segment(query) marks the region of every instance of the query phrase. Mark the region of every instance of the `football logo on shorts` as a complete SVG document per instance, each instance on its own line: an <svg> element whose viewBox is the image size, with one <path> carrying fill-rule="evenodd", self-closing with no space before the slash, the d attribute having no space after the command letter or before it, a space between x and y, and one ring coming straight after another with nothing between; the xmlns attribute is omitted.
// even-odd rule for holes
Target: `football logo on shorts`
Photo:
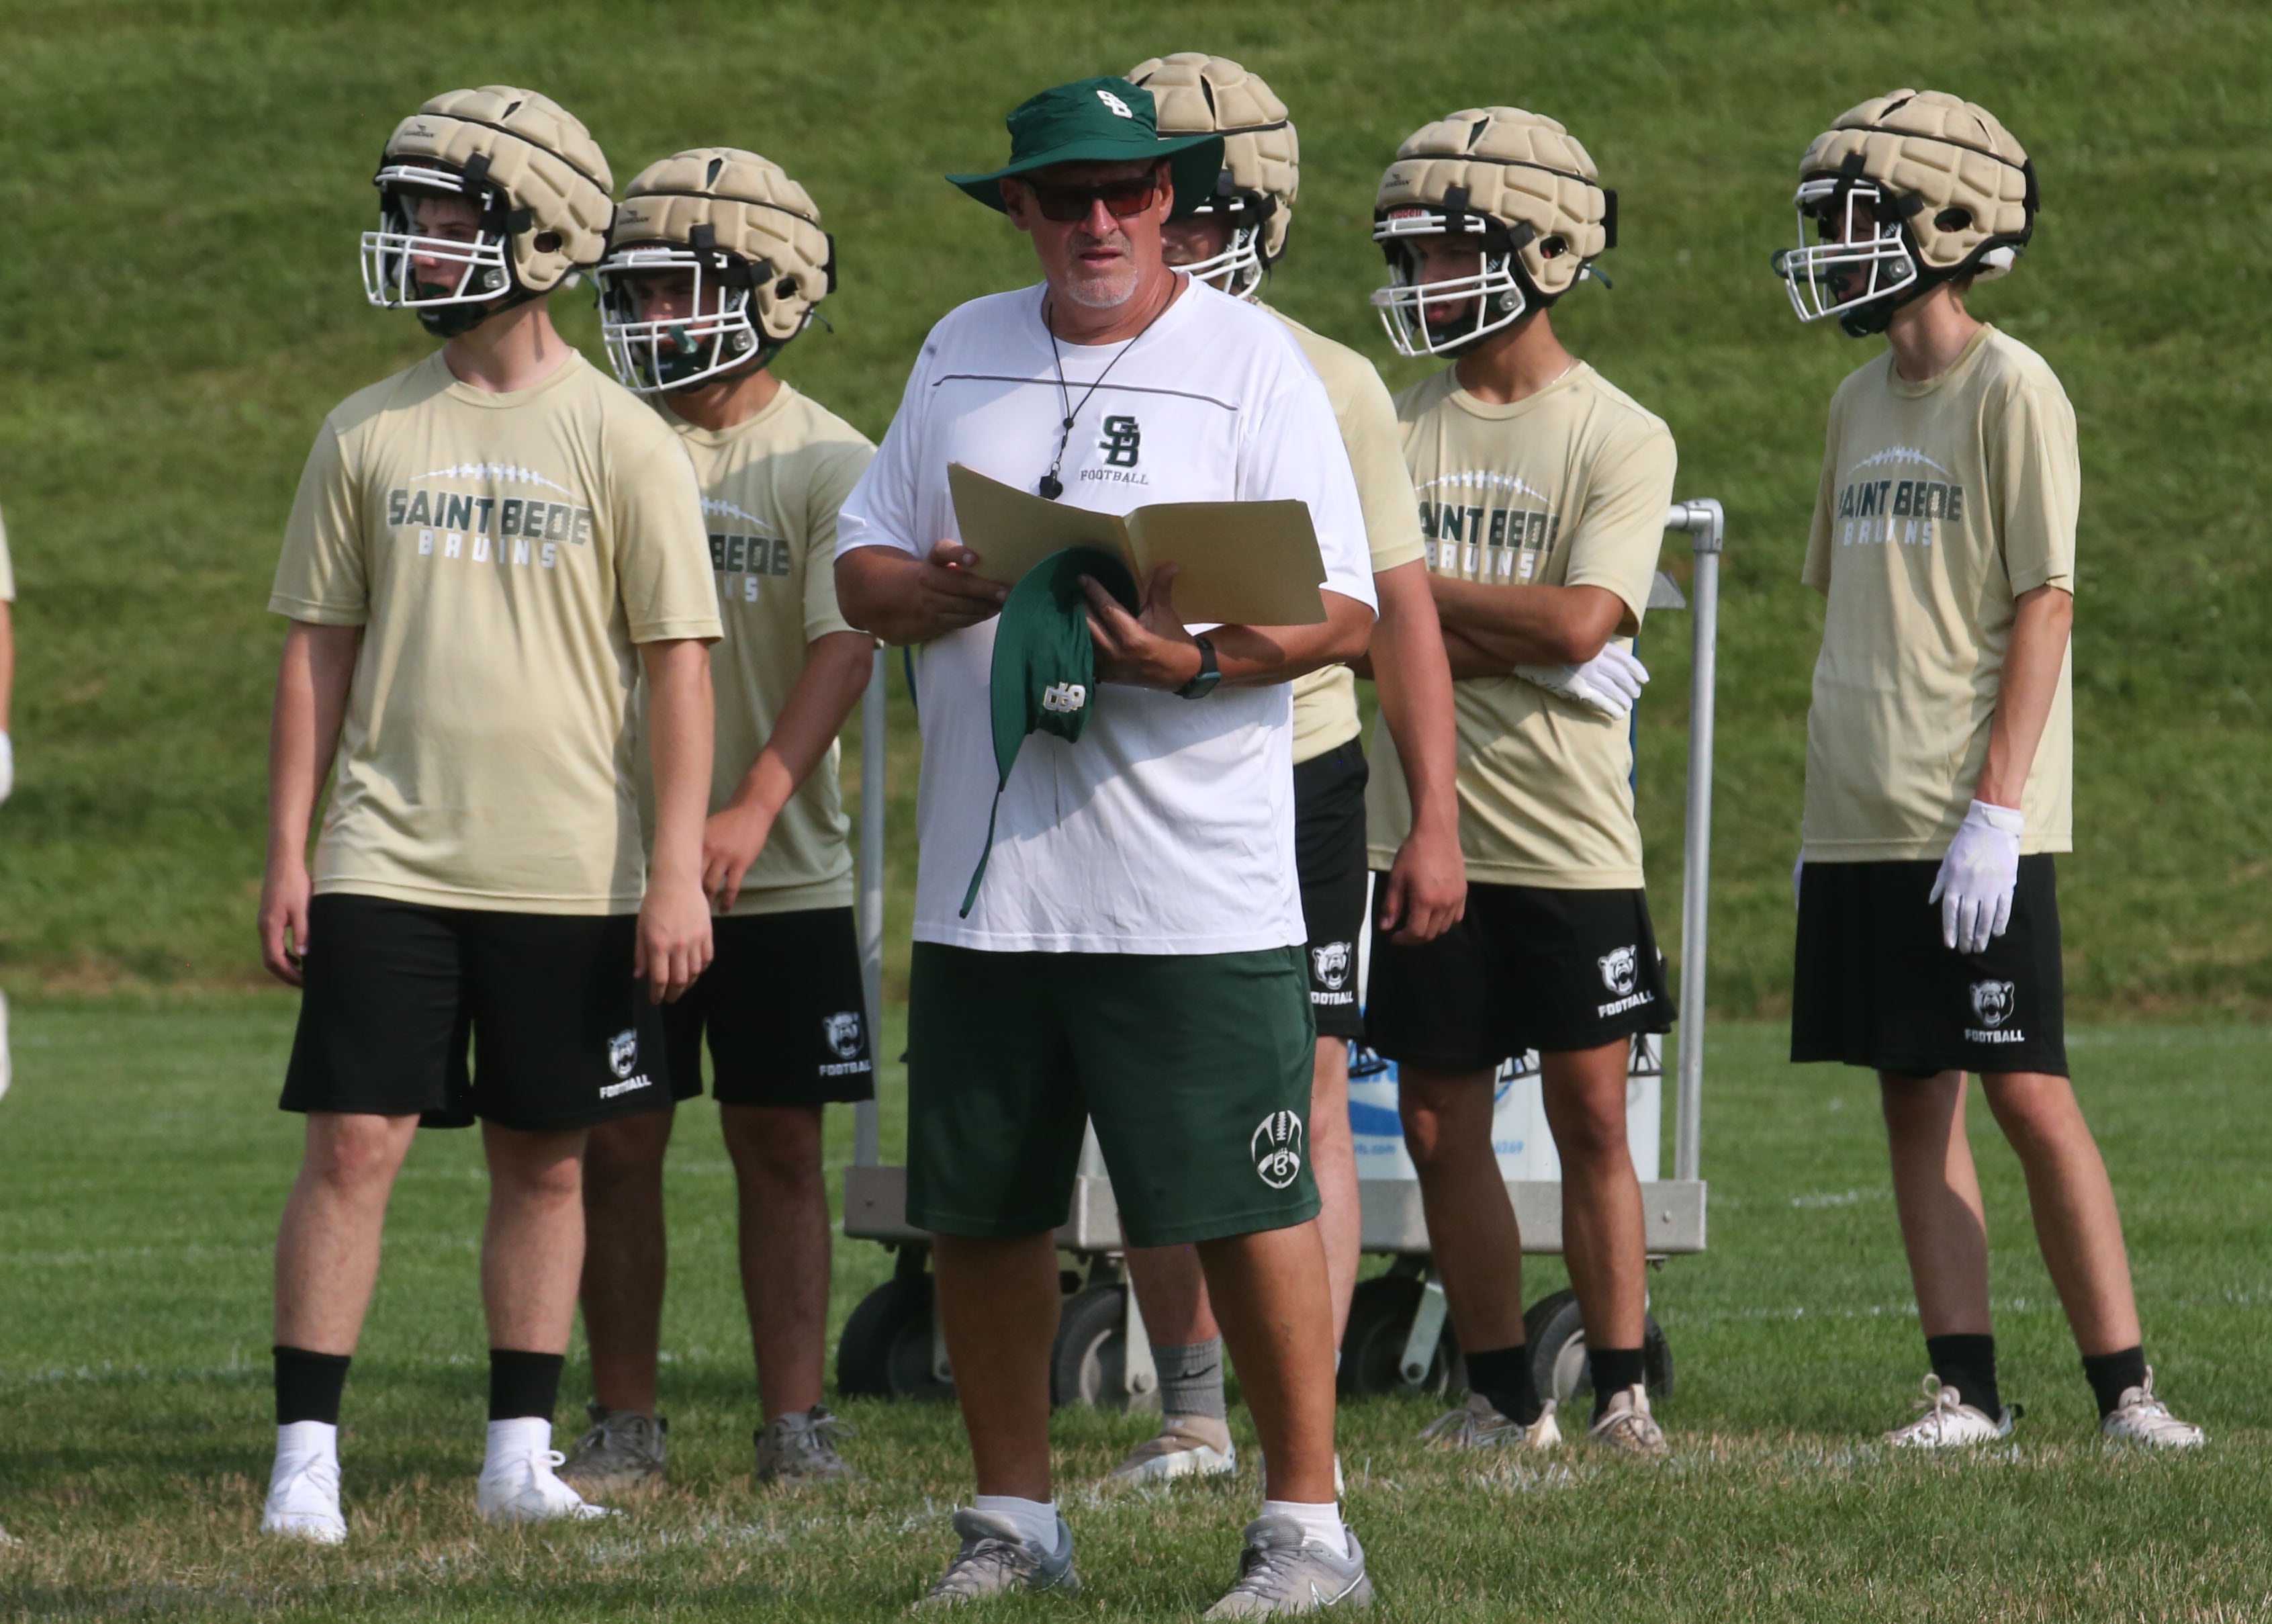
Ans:
<svg viewBox="0 0 2272 1624"><path fill-rule="evenodd" d="M1636 947L1626 945L1596 959L1605 987L1615 996L1623 997L1633 993L1636 984L1638 962Z"/></svg>
<svg viewBox="0 0 2272 1624"><path fill-rule="evenodd" d="M1299 1114L1282 1109L1265 1117L1250 1139L1250 1152L1259 1175L1269 1187L1283 1190L1298 1177L1302 1165L1301 1149L1304 1128Z"/></svg>
<svg viewBox="0 0 2272 1624"><path fill-rule="evenodd" d="M1315 977L1327 989L1336 991L1342 989L1348 980L1351 959L1350 945L1346 942L1334 942L1311 948Z"/></svg>
<svg viewBox="0 0 2272 1624"><path fill-rule="evenodd" d="M823 1018L825 1040L840 1059L849 1060L858 1056L862 1043L863 1022L860 1014L855 1011L845 1011Z"/></svg>
<svg viewBox="0 0 2272 1624"><path fill-rule="evenodd" d="M2012 1016L2015 1007L2015 988L2013 981L1990 981L1973 982L1970 988L1970 1003L1976 1016L1985 1027L1999 1027Z"/></svg>
<svg viewBox="0 0 2272 1624"><path fill-rule="evenodd" d="M638 1066L639 1046L636 1029L626 1029L609 1040L608 1050L609 1065L618 1079L628 1079Z"/></svg>

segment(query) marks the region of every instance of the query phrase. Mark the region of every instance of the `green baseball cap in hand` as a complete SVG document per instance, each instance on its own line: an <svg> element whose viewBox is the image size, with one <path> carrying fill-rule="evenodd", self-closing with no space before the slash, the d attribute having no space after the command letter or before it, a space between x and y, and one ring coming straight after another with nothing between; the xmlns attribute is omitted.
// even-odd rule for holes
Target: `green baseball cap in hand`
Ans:
<svg viewBox="0 0 2272 1624"><path fill-rule="evenodd" d="M983 174L948 175L946 178L968 195L998 211L1005 211L999 181L1056 164L1078 161L1171 161L1176 217L1186 215L1214 195L1222 166L1222 136L1203 133L1163 138L1158 134L1153 94L1118 77L1099 77L1058 86L1030 98L1009 115L1006 123L1012 140L1012 161L1002 168Z"/></svg>
<svg viewBox="0 0 2272 1624"><path fill-rule="evenodd" d="M1096 548L1072 548L1047 556L1016 582L998 613L990 677L990 723L998 779L983 847L958 916L968 917L990 858L998 805L1027 734L1042 730L1072 743L1080 739L1095 706L1095 648L1088 628L1088 602L1080 581L1084 574L1095 580L1133 615L1141 608L1133 580L1119 558Z"/></svg>

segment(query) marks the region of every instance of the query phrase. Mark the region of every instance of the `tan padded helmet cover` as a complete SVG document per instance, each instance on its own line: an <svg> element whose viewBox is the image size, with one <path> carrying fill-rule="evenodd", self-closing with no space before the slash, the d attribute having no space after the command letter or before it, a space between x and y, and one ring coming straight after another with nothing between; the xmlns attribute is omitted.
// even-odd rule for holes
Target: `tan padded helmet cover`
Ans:
<svg viewBox="0 0 2272 1624"><path fill-rule="evenodd" d="M1542 295L1559 296L1575 284L1579 270L1606 250L1608 200L1592 161L1580 142L1552 119L1509 106L1464 109L1423 128L1405 141L1379 184L1375 213L1414 206L1441 206L1450 188L1466 186L1469 208L1509 227L1526 221L1537 235L1519 251L1524 271ZM1562 251L1550 256L1544 248L1559 238Z"/></svg>
<svg viewBox="0 0 2272 1624"><path fill-rule="evenodd" d="M424 160L459 168L480 153L489 157L488 182L503 191L513 207L529 209L533 224L511 240L514 272L524 288L539 293L557 287L572 271L596 265L602 256L613 213L611 173L602 153L580 122L543 94L511 86L490 86L437 95L395 128L384 150L383 163ZM540 251L536 239L549 233L560 239L557 250Z"/></svg>
<svg viewBox="0 0 2272 1624"><path fill-rule="evenodd" d="M802 330L811 308L828 293L831 245L820 225L819 213L804 190L774 162L745 150L720 147L684 151L653 164L632 178L617 216L613 242L620 247L655 242L685 246L697 225L710 225L719 248L772 269L756 290L752 313L766 338L784 342ZM778 290L785 278L796 285L786 296Z"/></svg>
<svg viewBox="0 0 2272 1624"><path fill-rule="evenodd" d="M1141 63L1125 77L1154 94L1157 128L1162 136L1218 131L1225 136L1223 163L1237 189L1275 198L1278 206L1264 226L1259 246L1265 264L1275 261L1284 251L1298 185L1298 141L1287 109L1260 78L1229 58L1194 52L1182 52Z"/></svg>
<svg viewBox="0 0 2272 1624"><path fill-rule="evenodd" d="M1906 221L1928 266L1945 271L1961 265L1992 238L2024 238L2029 230L2028 157L2016 140L1987 109L1947 93L1901 89L1852 108L1812 143L1801 163L1801 180L1841 173L1853 153L1859 153L1862 172L1891 191L1921 196L1925 205ZM1936 225L1936 217L1953 206L1968 211L1970 223L1953 231Z"/></svg>

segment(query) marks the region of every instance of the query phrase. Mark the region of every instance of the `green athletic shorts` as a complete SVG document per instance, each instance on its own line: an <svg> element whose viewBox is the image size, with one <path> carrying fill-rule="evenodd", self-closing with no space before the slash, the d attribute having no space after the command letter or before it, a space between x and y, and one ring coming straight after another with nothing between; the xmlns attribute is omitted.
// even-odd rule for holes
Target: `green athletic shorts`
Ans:
<svg viewBox="0 0 2272 1624"><path fill-rule="evenodd" d="M1316 1038L1301 947L1197 955L991 952L917 941L914 946L908 1020L908 1222L932 1233L1004 1238L1050 1231L1066 1222L1086 1120L1093 1119L1129 1245L1175 1245L1287 1227L1307 1221L1319 1209L1306 1135Z"/></svg>

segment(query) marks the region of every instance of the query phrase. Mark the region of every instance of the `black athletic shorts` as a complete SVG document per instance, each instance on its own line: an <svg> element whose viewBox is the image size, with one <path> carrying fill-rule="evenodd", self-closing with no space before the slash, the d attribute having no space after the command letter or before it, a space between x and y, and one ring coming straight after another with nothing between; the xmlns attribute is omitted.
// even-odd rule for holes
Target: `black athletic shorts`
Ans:
<svg viewBox="0 0 2272 1624"><path fill-rule="evenodd" d="M1469 884L1464 918L1436 940L1416 946L1396 945L1374 921L1365 1022L1368 1042L1379 1054L1394 1060L1441 1072L1489 1069L1532 1048L1546 1053L1591 1050L1639 1033L1664 1033L1671 1025L1672 1007L1642 890L1568 890L1496 884Z"/></svg>
<svg viewBox="0 0 2272 1624"><path fill-rule="evenodd" d="M1294 767L1297 874L1308 943L1305 953L1310 998L1320 1038L1361 1038L1364 1030L1357 989L1357 940L1364 924L1367 889L1365 803L1368 767L1360 740L1353 739Z"/></svg>
<svg viewBox="0 0 2272 1624"><path fill-rule="evenodd" d="M869 1099L874 1096L874 1069L853 909L842 907L774 914L722 917L714 921L714 961L690 991L664 1012L671 1080L676 1098L695 1097L703 1090L702 1038L707 1033L714 1093L721 1104L772 1107L802 1106Z"/></svg>
<svg viewBox="0 0 2272 1624"><path fill-rule="evenodd" d="M2008 927L1977 955L1963 955L1943 946L1939 905L1927 902L1939 865L1937 861L1809 862L1802 869L1793 1006L1791 1059L1796 1062L1835 1061L1883 1071L1923 1074L1947 1071L2069 1074L2063 1035L2063 983L2053 858L2037 854L2022 857Z"/></svg>
<svg viewBox="0 0 2272 1624"><path fill-rule="evenodd" d="M469 1126L476 1118L513 1129L549 1131L580 1128L669 1104L662 1023L643 982L634 980L636 916L549 916L437 907L359 894L327 893L311 902L303 1004L280 1104L287 1111L421 1115L427 1126Z"/></svg>

